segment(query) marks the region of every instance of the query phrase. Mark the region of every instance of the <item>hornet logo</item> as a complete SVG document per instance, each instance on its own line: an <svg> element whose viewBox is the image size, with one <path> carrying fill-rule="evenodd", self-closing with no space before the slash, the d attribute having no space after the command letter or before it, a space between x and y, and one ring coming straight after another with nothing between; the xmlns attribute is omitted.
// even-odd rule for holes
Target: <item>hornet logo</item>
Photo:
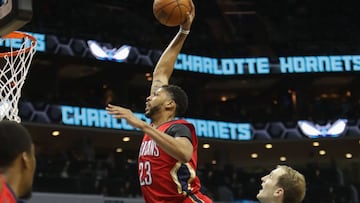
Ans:
<svg viewBox="0 0 360 203"><path fill-rule="evenodd" d="M333 123L334 124L328 123L325 125L320 125L311 123L313 122L307 121L298 121L298 125L302 132L306 135L311 138L328 137L339 137L341 133L343 133L345 129L347 121L346 119L338 119L338 120Z"/></svg>
<svg viewBox="0 0 360 203"><path fill-rule="evenodd" d="M118 48L112 48L110 49L106 47L102 46L100 46L97 42L92 40L88 40L87 43L89 47L91 52L97 59L102 60L109 60L113 61L122 62L127 59L128 56L130 52L130 46L124 45L117 49Z"/></svg>

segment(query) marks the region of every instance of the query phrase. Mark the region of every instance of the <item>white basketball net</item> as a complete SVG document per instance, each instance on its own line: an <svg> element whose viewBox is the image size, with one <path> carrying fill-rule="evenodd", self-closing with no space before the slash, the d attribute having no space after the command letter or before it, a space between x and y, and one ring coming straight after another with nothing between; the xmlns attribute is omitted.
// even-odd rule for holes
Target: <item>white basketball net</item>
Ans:
<svg viewBox="0 0 360 203"><path fill-rule="evenodd" d="M36 41L30 40L26 35L23 39L9 38L0 40L8 40L7 43L10 47L9 53L2 58L0 58L2 64L1 68L0 77L0 120L6 119L18 122L22 122L18 114L18 103L21 96L21 90L23 86L33 57L36 51ZM21 44L20 48L14 48L15 44L20 44ZM14 51L18 51L18 53L14 55ZM23 42L19 43L19 40Z"/></svg>

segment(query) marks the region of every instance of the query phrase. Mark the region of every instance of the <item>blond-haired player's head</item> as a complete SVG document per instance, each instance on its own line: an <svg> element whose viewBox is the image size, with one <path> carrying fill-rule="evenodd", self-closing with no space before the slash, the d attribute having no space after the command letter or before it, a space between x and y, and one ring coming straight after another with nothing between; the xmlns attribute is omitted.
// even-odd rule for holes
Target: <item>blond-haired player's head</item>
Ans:
<svg viewBox="0 0 360 203"><path fill-rule="evenodd" d="M305 196L306 189L306 185L305 178L301 173L294 169L288 166L283 165L279 165L267 175L261 178L262 182L262 188L257 195L257 199L262 203L298 203L302 202Z"/></svg>

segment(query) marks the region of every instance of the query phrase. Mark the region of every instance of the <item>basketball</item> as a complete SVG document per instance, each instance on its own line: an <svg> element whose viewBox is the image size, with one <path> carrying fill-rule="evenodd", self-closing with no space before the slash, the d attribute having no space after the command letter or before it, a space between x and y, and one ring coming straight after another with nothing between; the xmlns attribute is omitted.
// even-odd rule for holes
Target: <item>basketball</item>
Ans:
<svg viewBox="0 0 360 203"><path fill-rule="evenodd" d="M171 27L177 26L185 22L187 17L187 12L191 12L192 8L192 0L154 0L153 5L153 12L156 19L162 24Z"/></svg>

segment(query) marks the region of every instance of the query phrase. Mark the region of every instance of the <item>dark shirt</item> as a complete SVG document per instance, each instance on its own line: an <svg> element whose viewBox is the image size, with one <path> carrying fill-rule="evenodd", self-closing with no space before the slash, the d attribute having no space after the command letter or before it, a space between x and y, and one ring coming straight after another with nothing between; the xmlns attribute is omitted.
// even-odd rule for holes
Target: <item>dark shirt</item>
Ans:
<svg viewBox="0 0 360 203"><path fill-rule="evenodd" d="M165 133L174 137L184 137L188 138L192 143L192 137L191 132L189 128L182 124L172 124L165 132Z"/></svg>

